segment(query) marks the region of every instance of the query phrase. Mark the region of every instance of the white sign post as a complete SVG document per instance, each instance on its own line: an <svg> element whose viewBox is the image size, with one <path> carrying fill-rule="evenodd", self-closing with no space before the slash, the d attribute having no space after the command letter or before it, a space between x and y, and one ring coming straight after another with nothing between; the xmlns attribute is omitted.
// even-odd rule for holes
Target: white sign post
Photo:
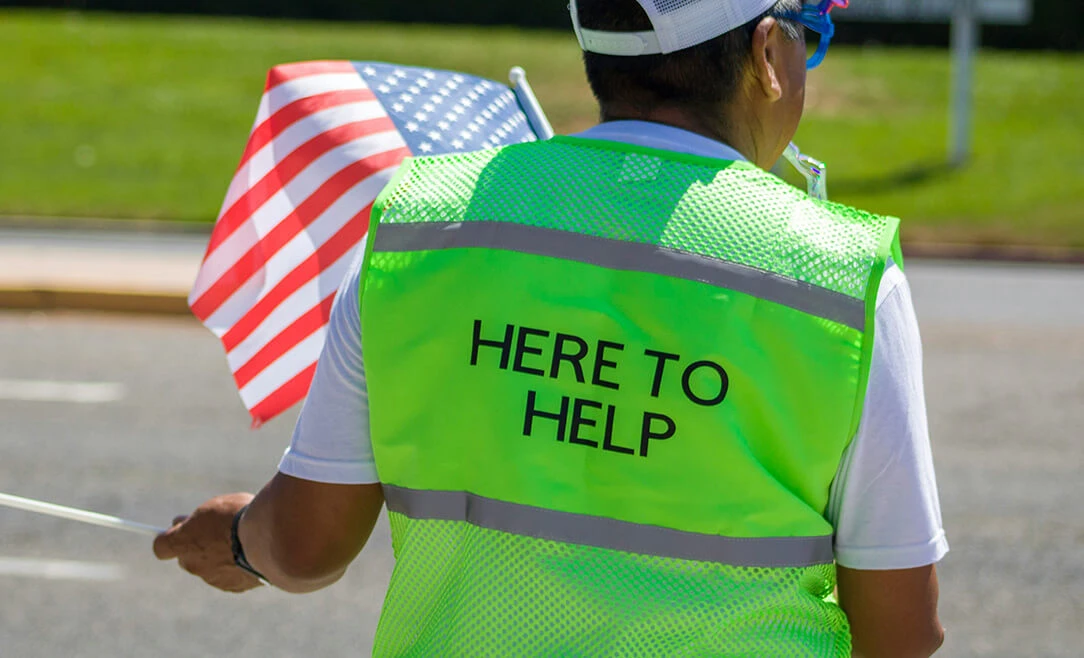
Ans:
<svg viewBox="0 0 1084 658"><path fill-rule="evenodd" d="M971 153L973 80L973 61L980 44L981 23L1020 25L1028 24L1032 16L1032 0L856 0L845 10L834 12L832 17L840 20L901 22L908 23L941 23L950 21L952 26L952 83L949 140L949 156L951 164L958 166L965 164Z"/></svg>
<svg viewBox="0 0 1084 658"><path fill-rule="evenodd" d="M981 42L980 32L981 28L976 11L976 0L957 0L952 20L951 38L952 58L952 85L951 116L949 130L949 162L954 166L963 166L971 156L973 83L974 56Z"/></svg>

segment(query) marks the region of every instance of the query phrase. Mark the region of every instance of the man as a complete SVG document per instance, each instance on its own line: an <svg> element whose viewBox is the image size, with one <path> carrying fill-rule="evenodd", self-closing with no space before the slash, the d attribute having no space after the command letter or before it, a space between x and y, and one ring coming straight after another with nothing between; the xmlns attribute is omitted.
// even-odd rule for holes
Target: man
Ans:
<svg viewBox="0 0 1084 658"><path fill-rule="evenodd" d="M259 495L238 494L212 499L156 540L154 551L223 590L240 592L260 585L256 573L287 592L310 592L337 582L364 545L386 500L397 558L373 652L377 655L493 655L930 656L941 644L935 564L947 553L927 433L917 324L899 260L896 221L809 199L766 173L790 141L802 114L807 58L799 23L827 32L829 1L805 9L791 0L576 0L572 8L590 82L601 106L602 124L574 138L408 163L377 204L367 255L344 284L314 383L279 472Z"/></svg>

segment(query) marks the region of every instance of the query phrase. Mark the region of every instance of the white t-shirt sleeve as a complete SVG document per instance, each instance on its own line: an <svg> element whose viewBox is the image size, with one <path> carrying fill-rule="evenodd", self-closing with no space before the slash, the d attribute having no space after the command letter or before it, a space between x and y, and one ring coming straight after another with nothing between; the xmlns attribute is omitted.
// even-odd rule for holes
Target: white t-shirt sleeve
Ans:
<svg viewBox="0 0 1084 658"><path fill-rule="evenodd" d="M879 292L874 350L864 410L858 434L845 454L832 489L827 517L836 529L835 546L837 563L845 567L858 570L890 570L915 568L939 562L948 553L931 450L924 393L921 340L909 286L902 271L893 265L886 273Z"/></svg>
<svg viewBox="0 0 1084 658"><path fill-rule="evenodd" d="M368 395L362 353L359 299L360 280L365 244L364 240L358 248L356 258L339 291L331 313L326 343L318 363L309 394L302 408L291 443L279 465L279 472L301 479L332 484L374 484L379 482L370 435Z"/></svg>

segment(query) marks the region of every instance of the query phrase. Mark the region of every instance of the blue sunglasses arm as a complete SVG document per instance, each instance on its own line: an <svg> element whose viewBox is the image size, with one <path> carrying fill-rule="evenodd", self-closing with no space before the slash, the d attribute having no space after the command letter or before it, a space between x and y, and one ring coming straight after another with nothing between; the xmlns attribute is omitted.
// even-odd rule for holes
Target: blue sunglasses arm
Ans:
<svg viewBox="0 0 1084 658"><path fill-rule="evenodd" d="M812 70L821 64L824 60L835 32L835 25L827 11L818 6L812 5L806 5L801 12L787 14L783 17L795 21L820 35L820 42L816 51L807 62L807 69ZM831 8L831 0L827 0L821 4Z"/></svg>

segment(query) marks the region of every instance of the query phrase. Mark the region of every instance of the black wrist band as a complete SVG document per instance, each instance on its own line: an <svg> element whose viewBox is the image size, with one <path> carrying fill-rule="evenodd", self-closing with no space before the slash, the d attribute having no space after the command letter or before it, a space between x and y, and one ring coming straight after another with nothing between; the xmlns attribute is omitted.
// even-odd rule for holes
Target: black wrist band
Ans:
<svg viewBox="0 0 1084 658"><path fill-rule="evenodd" d="M251 566L246 557L239 536L239 527L241 519L249 506L245 505L234 517L231 528L231 545L234 562L237 566L254 577L266 582L266 578Z"/></svg>

